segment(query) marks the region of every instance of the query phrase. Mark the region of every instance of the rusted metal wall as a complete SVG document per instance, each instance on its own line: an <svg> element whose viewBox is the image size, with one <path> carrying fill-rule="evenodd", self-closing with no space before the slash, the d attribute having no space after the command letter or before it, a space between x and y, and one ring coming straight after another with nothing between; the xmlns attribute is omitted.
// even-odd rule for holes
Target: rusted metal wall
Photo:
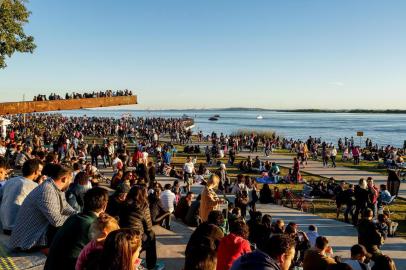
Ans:
<svg viewBox="0 0 406 270"><path fill-rule="evenodd" d="M117 97L86 98L82 99L59 100L51 101L42 101L20 102L14 102L0 103L0 115L18 114L23 113L45 112L63 110L72 110L90 108L115 106L137 104L137 96L119 96Z"/></svg>

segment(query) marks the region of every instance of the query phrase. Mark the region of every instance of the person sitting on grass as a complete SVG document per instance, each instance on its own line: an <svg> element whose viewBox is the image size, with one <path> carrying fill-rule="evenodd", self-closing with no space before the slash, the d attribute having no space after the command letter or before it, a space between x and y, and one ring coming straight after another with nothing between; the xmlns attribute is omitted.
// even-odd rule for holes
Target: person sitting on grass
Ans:
<svg viewBox="0 0 406 270"><path fill-rule="evenodd" d="M377 229L385 241L389 233L389 229L387 223L386 224L386 219L384 214L379 214L377 219L376 226Z"/></svg>
<svg viewBox="0 0 406 270"><path fill-rule="evenodd" d="M382 206L382 204L388 204L390 201L392 197L390 193L387 189L387 186L385 184L381 184L383 185L380 185L379 199L378 200L380 206Z"/></svg>
<svg viewBox="0 0 406 270"><path fill-rule="evenodd" d="M388 236L394 237L395 235L399 224L398 223L393 221L390 217L390 213L388 211L384 211L383 213L385 216L385 220L388 226L389 231Z"/></svg>
<svg viewBox="0 0 406 270"><path fill-rule="evenodd" d="M91 224L89 232L90 236L93 240L92 240L84 247L80 253L76 263L75 270L95 269L93 268L96 267L104 245L105 240L110 232L120 229L118 222L116 219L105 213L103 213Z"/></svg>

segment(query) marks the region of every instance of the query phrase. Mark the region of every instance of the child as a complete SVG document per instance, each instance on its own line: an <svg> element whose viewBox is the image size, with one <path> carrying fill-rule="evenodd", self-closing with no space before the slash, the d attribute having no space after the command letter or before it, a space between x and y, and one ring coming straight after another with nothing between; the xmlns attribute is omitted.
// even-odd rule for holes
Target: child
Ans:
<svg viewBox="0 0 406 270"><path fill-rule="evenodd" d="M397 230L398 224L398 223L391 220L390 217L390 213L386 211L384 211L385 218L386 224L387 224L389 229L388 236L394 237Z"/></svg>
<svg viewBox="0 0 406 270"><path fill-rule="evenodd" d="M181 197L181 188L178 180L175 180L172 188L172 192L175 194L176 198L176 204L178 204Z"/></svg>
<svg viewBox="0 0 406 270"><path fill-rule="evenodd" d="M93 240L86 245L81 252L78 258L76 265L75 270L79 270L90 269L95 265L99 259L98 255L100 255L103 249L104 242L109 233L116 230L120 229L117 220L109 215L104 213L102 213L93 223L90 228L90 233Z"/></svg>
<svg viewBox="0 0 406 270"><path fill-rule="evenodd" d="M317 237L319 237L318 231L316 226L314 225L310 225L308 228L307 236L308 236L311 246L311 247L315 247L315 245Z"/></svg>
<svg viewBox="0 0 406 270"><path fill-rule="evenodd" d="M386 219L384 214L379 214L377 220L379 221L376 223L376 227L377 229L381 234L385 241L389 233L389 229L387 223L386 224Z"/></svg>

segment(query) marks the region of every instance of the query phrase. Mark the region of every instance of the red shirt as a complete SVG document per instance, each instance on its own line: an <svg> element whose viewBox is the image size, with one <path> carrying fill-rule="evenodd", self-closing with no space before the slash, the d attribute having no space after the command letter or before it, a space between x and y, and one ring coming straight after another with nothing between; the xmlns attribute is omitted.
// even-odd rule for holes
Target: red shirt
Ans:
<svg viewBox="0 0 406 270"><path fill-rule="evenodd" d="M251 249L249 241L244 239L232 233L223 238L220 242L217 255L217 270L229 270L236 259L245 254L251 252Z"/></svg>
<svg viewBox="0 0 406 270"><path fill-rule="evenodd" d="M133 164L139 163L137 162L144 157L143 156L143 155L141 151L136 151L133 155L132 160Z"/></svg>

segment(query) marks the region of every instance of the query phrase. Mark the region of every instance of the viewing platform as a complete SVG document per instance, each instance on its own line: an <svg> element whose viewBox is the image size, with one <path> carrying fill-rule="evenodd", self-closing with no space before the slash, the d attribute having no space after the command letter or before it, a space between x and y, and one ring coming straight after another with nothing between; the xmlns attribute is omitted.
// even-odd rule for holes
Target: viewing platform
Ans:
<svg viewBox="0 0 406 270"><path fill-rule="evenodd" d="M31 113L46 112L64 110L72 110L90 108L104 107L117 106L138 104L136 95L129 96L124 96L106 97L92 98L70 99L57 100L37 101L9 102L4 103L0 103L0 115L7 115L27 113Z"/></svg>

